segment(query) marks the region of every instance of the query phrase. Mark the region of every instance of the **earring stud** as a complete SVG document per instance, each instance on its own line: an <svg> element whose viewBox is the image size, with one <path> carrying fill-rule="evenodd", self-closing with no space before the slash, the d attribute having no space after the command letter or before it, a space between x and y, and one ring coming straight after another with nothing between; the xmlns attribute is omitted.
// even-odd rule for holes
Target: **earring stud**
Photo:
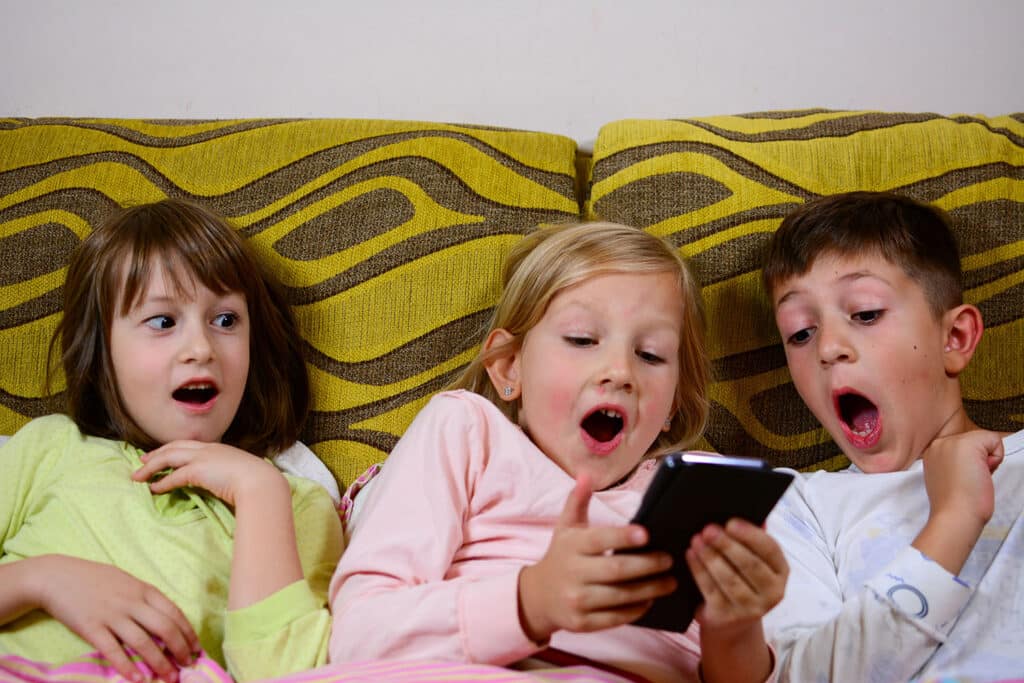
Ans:
<svg viewBox="0 0 1024 683"><path fill-rule="evenodd" d="M513 394L512 393L513 390L511 386L508 386L504 387L503 393L505 397L509 397Z"/></svg>

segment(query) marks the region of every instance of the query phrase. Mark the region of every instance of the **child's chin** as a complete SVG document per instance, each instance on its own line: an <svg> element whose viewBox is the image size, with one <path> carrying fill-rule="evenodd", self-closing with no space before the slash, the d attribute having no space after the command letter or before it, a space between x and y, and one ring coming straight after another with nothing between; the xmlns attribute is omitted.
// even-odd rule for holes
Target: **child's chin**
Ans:
<svg viewBox="0 0 1024 683"><path fill-rule="evenodd" d="M862 453L846 453L847 456L856 467L865 473L886 473L899 471L905 469L911 463L906 459L891 453L884 452L871 455L866 455Z"/></svg>

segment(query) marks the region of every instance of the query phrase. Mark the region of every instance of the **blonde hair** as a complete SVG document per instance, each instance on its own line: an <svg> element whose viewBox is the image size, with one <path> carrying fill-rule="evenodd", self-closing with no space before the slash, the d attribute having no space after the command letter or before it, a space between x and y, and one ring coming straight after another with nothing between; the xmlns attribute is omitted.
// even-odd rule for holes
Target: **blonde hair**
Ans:
<svg viewBox="0 0 1024 683"><path fill-rule="evenodd" d="M527 332L540 321L553 297L565 289L595 276L614 273L670 273L676 275L682 296L683 321L680 333L679 368L674 411L668 431L661 434L648 452L649 457L690 446L703 434L709 411L707 389L711 372L704 341L704 319L698 285L679 253L662 240L637 228L609 222L592 222L539 228L528 235L513 248L505 263L502 276L503 290L490 322L488 333L499 328L510 332L513 338L503 345L479 352L477 356L448 388L469 390L488 398L512 421L518 423L519 401L503 401L489 379L486 368L490 361L519 349Z"/></svg>

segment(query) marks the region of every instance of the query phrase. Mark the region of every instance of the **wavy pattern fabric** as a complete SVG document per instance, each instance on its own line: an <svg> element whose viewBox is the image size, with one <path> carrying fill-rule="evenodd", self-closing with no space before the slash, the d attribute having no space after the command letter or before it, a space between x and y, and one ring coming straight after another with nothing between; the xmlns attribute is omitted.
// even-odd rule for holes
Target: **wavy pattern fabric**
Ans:
<svg viewBox="0 0 1024 683"><path fill-rule="evenodd" d="M349 482L374 461L382 460L422 404L469 360L499 291L497 274L506 252L521 234L540 223L578 219L574 141L556 135L472 126L368 120L289 120L183 121L72 119L0 119L0 412L0 434L9 434L33 417L60 409L60 397L43 394L43 373L48 342L60 314L60 295L68 254L114 207L175 196L199 201L230 217L287 287L305 336L314 393L314 411L303 437L342 482Z"/></svg>
<svg viewBox="0 0 1024 683"><path fill-rule="evenodd" d="M791 384L770 308L759 281L760 255L772 232L790 210L815 196L850 190L891 190L934 203L950 212L961 247L968 301L980 307L988 329L962 383L968 410L983 427L1011 431L1024 427L1024 368L1019 351L1024 347L1024 113L999 117L809 110L676 120L622 120L605 125L596 138L587 215L635 225L671 240L687 256L704 288L716 380L712 390L713 409L705 447L723 452L759 455L778 465L835 469L847 464L835 444L803 405Z"/></svg>
<svg viewBox="0 0 1024 683"><path fill-rule="evenodd" d="M314 411L303 436L344 485L386 454L423 403L470 359L498 292L498 274L504 255L521 234L538 224L578 218L576 149L573 140L549 134L446 124L344 119L197 121L70 119L0 119L0 434L11 433L32 417L61 409L61 398L43 392L43 370L50 336L60 314L60 294L67 257L84 236L115 207L177 195L203 202L231 218L287 287L303 328L314 393ZM936 203L951 213L962 244L968 300L980 306L988 326L981 346L963 380L969 410L985 426L1013 431L1024 423L1024 260L1024 113L1000 117L808 110L682 120L626 120L605 125L595 143L586 215L633 224L668 238L688 256L704 286L716 375L713 412L705 449L764 456L779 465L837 468L846 462L795 394L758 276L761 249L785 213L813 196L851 189L890 189Z"/></svg>

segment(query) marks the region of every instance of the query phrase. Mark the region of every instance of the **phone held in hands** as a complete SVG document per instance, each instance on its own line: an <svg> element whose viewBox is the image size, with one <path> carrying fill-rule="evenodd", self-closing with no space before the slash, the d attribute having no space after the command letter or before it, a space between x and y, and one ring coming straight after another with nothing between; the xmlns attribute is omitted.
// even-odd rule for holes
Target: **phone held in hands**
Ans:
<svg viewBox="0 0 1024 683"><path fill-rule="evenodd" d="M663 457L632 522L644 526L649 532L649 543L633 552L664 551L673 557L672 573L679 584L674 592L658 599L634 625L679 632L687 630L703 597L686 564L685 553L693 536L710 524L724 525L731 518L739 517L757 525L761 525L791 482L792 474L774 470L761 459L710 454L674 452Z"/></svg>

